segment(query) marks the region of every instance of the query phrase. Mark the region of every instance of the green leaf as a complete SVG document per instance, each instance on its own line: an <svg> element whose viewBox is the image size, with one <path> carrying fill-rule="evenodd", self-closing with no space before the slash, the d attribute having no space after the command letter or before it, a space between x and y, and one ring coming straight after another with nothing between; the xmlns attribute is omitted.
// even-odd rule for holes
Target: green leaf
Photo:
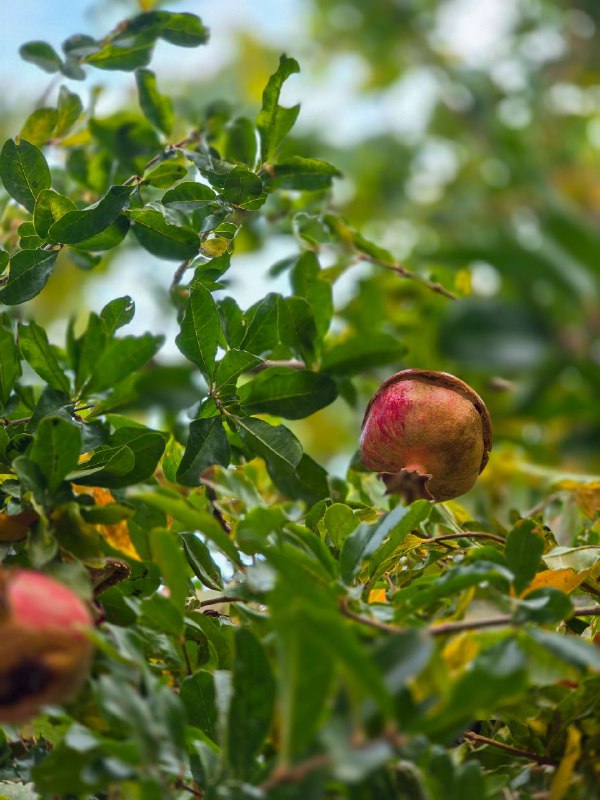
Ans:
<svg viewBox="0 0 600 800"><path fill-rule="evenodd" d="M238 117L228 123L225 129L225 143L223 147L223 155L225 160L231 162L238 162L246 165L251 169L255 169L258 145L257 132L255 127L249 119L245 117Z"/></svg>
<svg viewBox="0 0 600 800"><path fill-rule="evenodd" d="M233 669L233 695L229 712L229 730L228 753L232 774L241 779L249 778L254 769L254 759L269 731L274 709L275 683L269 663L262 647L249 630L242 628L235 631L235 653Z"/></svg>
<svg viewBox="0 0 600 800"><path fill-rule="evenodd" d="M12 331L0 325L0 401L4 410L10 397L15 381L21 374L21 367L16 344Z"/></svg>
<svg viewBox="0 0 600 800"><path fill-rule="evenodd" d="M225 181L222 192L223 196L228 202L237 207L249 210L254 210L260 207L265 201L266 197L261 179L254 173L242 166L236 166L228 175Z"/></svg>
<svg viewBox="0 0 600 800"><path fill-rule="evenodd" d="M121 477L117 476L111 483L111 487L118 488L144 482L152 477L164 451L167 437L164 433L144 427L133 427L125 426L120 428L114 433L109 442L110 447L128 447L134 455L134 463L130 471Z"/></svg>
<svg viewBox="0 0 600 800"><path fill-rule="evenodd" d="M528 627L527 632L529 636L561 660L574 666L581 670L589 669L600 672L600 651L593 643L584 641L573 635L563 635L533 627Z"/></svg>
<svg viewBox="0 0 600 800"><path fill-rule="evenodd" d="M83 57L82 61L99 69L112 71L116 70L131 71L147 66L151 60L156 37L141 36L113 44L106 44L102 48Z"/></svg>
<svg viewBox="0 0 600 800"><path fill-rule="evenodd" d="M287 298L281 298L279 304L279 334L282 342L290 347L298 356L302 358L308 367L312 366L316 353L317 330L313 314L310 305L304 298L292 296Z"/></svg>
<svg viewBox="0 0 600 800"><path fill-rule="evenodd" d="M179 261L188 260L197 255L200 247L200 240L198 234L188 227L179 226L168 223L160 212L153 209L132 209L129 214L133 222L133 232L141 245L152 254L160 258Z"/></svg>
<svg viewBox="0 0 600 800"><path fill-rule="evenodd" d="M295 469L282 462L270 462L267 466L272 480L282 492L292 499L303 500L309 507L330 494L327 471L309 456L305 452Z"/></svg>
<svg viewBox="0 0 600 800"><path fill-rule="evenodd" d="M48 487L51 492L56 491L65 478L78 464L81 446L81 435L78 427L62 418L55 416L46 416L38 425L32 447L29 453L29 458L39 466L47 481Z"/></svg>
<svg viewBox="0 0 600 800"><path fill-rule="evenodd" d="M220 417L213 417L208 419L198 419L191 422L189 436L185 451L177 472L177 483L188 486L200 486L200 475L209 467L215 464L219 464L225 467L229 466L230 460L230 447Z"/></svg>
<svg viewBox="0 0 600 800"><path fill-rule="evenodd" d="M530 518L519 521L507 536L504 554L508 568L514 573L514 588L518 595L528 585L535 575L539 568L544 547L544 536L539 527Z"/></svg>
<svg viewBox="0 0 600 800"><path fill-rule="evenodd" d="M19 134L20 138L27 141L36 146L40 146L46 143L51 137L55 129L58 118L58 113L56 109L50 108L38 108L31 113L25 122Z"/></svg>
<svg viewBox="0 0 600 800"><path fill-rule="evenodd" d="M105 230L117 217L128 203L131 192L131 187L125 186L111 186L106 194L95 204L84 210L74 210L67 213L51 226L49 233L52 240L63 244L77 244L93 237Z"/></svg>
<svg viewBox="0 0 600 800"><path fill-rule="evenodd" d="M221 332L218 310L211 294L202 284L197 284L192 289L185 310L181 325L181 329L175 340L177 346L183 355L198 367L210 383L214 374L216 354Z"/></svg>
<svg viewBox="0 0 600 800"><path fill-rule="evenodd" d="M146 333L138 337L128 336L112 340L103 351L96 362L93 372L85 388L86 392L92 394L109 389L145 364L154 357L164 342L164 337Z"/></svg>
<svg viewBox="0 0 600 800"><path fill-rule="evenodd" d="M137 495L137 499L172 516L176 520L185 526L191 531L197 531L201 533L213 543L236 564L240 564L240 558L237 550L231 540L213 516L207 512L198 510L181 496L163 491Z"/></svg>
<svg viewBox="0 0 600 800"><path fill-rule="evenodd" d="M135 74L140 106L147 119L160 130L167 135L171 132L174 117L173 106L169 97L159 94L155 73L148 69L138 69Z"/></svg>
<svg viewBox="0 0 600 800"><path fill-rule="evenodd" d="M573 611L573 604L568 595L552 587L544 587L528 593L525 598L518 600L518 607L515 614L515 620L519 622L530 621L545 624L559 622L571 616Z"/></svg>
<svg viewBox="0 0 600 800"><path fill-rule="evenodd" d="M70 394L70 382L58 362L54 350L50 345L45 330L33 321L28 324L18 323L18 340L19 348L24 358L39 376L50 386L66 394Z"/></svg>
<svg viewBox="0 0 600 800"><path fill-rule="evenodd" d="M231 349L225 355L222 360L218 362L215 375L215 383L217 390L221 391L227 387L235 387L238 378L245 373L262 363L262 361L259 357L245 351L236 349Z"/></svg>
<svg viewBox="0 0 600 800"><path fill-rule="evenodd" d="M257 455L261 457L270 465L276 468L279 464L295 469L299 464L303 454L302 448L299 441L289 429L282 425L274 426L262 420L251 417L231 417L246 445Z"/></svg>
<svg viewBox="0 0 600 800"><path fill-rule="evenodd" d="M154 528L149 534L153 562L158 564L163 579L169 591L169 597L179 611L183 612L188 593L188 587L185 578L188 572L188 565L179 542L179 537L171 531L160 528Z"/></svg>
<svg viewBox="0 0 600 800"><path fill-rule="evenodd" d="M380 533L387 532L386 537L369 559L369 571L372 579L386 568L388 559L392 556L407 534L418 528L421 523L427 520L433 508L432 502L426 500L417 500L407 508L398 506L385 517L378 528Z"/></svg>
<svg viewBox="0 0 600 800"><path fill-rule="evenodd" d="M334 503L326 509L322 522L322 527L336 549L340 548L351 533L356 529L360 522L359 518L355 515L350 507L342 503Z"/></svg>
<svg viewBox="0 0 600 800"><path fill-rule="evenodd" d="M43 239L47 239L49 231L53 224L63 217L66 213L77 210L75 203L69 198L56 192L52 189L45 189L39 193L36 201L33 216L33 221L37 235Z"/></svg>
<svg viewBox="0 0 600 800"><path fill-rule="evenodd" d="M191 212L199 208L203 208L209 204L214 203L217 197L213 189L203 184L191 181L185 181L172 188L164 194L161 201L163 205L185 213Z"/></svg>
<svg viewBox="0 0 600 800"><path fill-rule="evenodd" d="M274 293L268 293L264 299L251 306L244 315L245 331L238 347L256 355L263 355L272 350L278 342L278 308L280 296Z"/></svg>
<svg viewBox="0 0 600 800"><path fill-rule="evenodd" d="M183 47L195 47L207 43L209 36L209 30L203 25L201 20L197 15L186 12L175 13L171 12L159 12L162 22L159 34L159 37L172 44Z"/></svg>
<svg viewBox="0 0 600 800"><path fill-rule="evenodd" d="M10 270L7 283L0 291L0 302L10 305L16 305L27 301L39 294L46 284L52 272L58 255L57 251L49 251L41 249L25 250L15 253L10 260Z"/></svg>
<svg viewBox="0 0 600 800"><path fill-rule="evenodd" d="M299 156L293 156L272 166L270 174L269 188L282 188L302 191L321 190L331 187L333 177L340 177L341 173L333 166L327 162L312 158L306 158Z"/></svg>
<svg viewBox="0 0 600 800"><path fill-rule="evenodd" d="M327 332L333 315L333 294L331 284L323 278L320 265L316 254L311 251L305 251L296 261L290 272L291 283L294 294L303 297L308 303L312 312L319 337L323 338Z"/></svg>
<svg viewBox="0 0 600 800"><path fill-rule="evenodd" d="M381 366L398 363L406 351L406 347L393 335L382 333L371 333L367 336L356 333L337 343L327 346L323 355L321 369L334 375L352 375L363 372L366 364L371 369Z"/></svg>
<svg viewBox="0 0 600 800"><path fill-rule="evenodd" d="M101 311L99 316L103 322L105 331L108 336L112 336L115 331L129 323L133 319L135 312L135 304L130 296L127 295L110 301Z"/></svg>
<svg viewBox="0 0 600 800"><path fill-rule="evenodd" d="M58 54L50 44L44 41L31 41L22 45L19 49L19 53L22 59L37 66L46 72L53 73L58 72L62 64L62 60Z"/></svg>
<svg viewBox="0 0 600 800"><path fill-rule="evenodd" d="M104 446L95 451L90 458L65 477L79 485L103 486L112 487L114 482L120 480L130 474L135 464L135 456L132 450L127 446Z"/></svg>
<svg viewBox="0 0 600 800"><path fill-rule="evenodd" d="M0 154L0 176L5 188L11 196L33 214L36 199L41 191L50 187L51 183L51 177L49 168L44 156L34 145L23 139L17 144L13 139L9 139L5 143Z"/></svg>
<svg viewBox="0 0 600 800"><path fill-rule="evenodd" d="M85 332L79 341L78 353L76 371L75 388L78 393L81 388L95 371L98 360L102 354L107 343L107 334L102 320L98 315L91 313L89 317L88 324Z"/></svg>
<svg viewBox="0 0 600 800"><path fill-rule="evenodd" d="M202 731L213 741L217 741L217 712L215 698L214 678L212 673L205 670L200 670L182 680L180 691L180 697L186 709L189 723Z"/></svg>
<svg viewBox="0 0 600 800"><path fill-rule="evenodd" d="M144 183L158 188L168 188L187 175L188 170L183 163L170 159L159 163L144 172L143 177Z"/></svg>
<svg viewBox="0 0 600 800"><path fill-rule="evenodd" d="M195 533L181 533L180 536L183 542L186 556L190 565L196 576L204 585L210 589L219 591L223 589L223 581L220 569L213 559L208 548L205 543L201 541Z"/></svg>
<svg viewBox="0 0 600 800"><path fill-rule="evenodd" d="M257 126L261 139L261 155L263 162L269 161L279 145L292 128L297 118L300 108L299 104L289 109L278 105L283 82L291 75L300 71L299 65L296 60L282 55L277 71L271 76L263 93L262 107L257 117Z"/></svg>
<svg viewBox="0 0 600 800"><path fill-rule="evenodd" d="M272 367L261 372L254 378L239 389L240 401L249 414L266 413L290 419L301 419L310 415L336 400L337 390L335 382L325 375L304 370L296 370L284 367Z"/></svg>
<svg viewBox="0 0 600 800"><path fill-rule="evenodd" d="M65 86L61 86L59 93L57 110L58 114L55 132L55 137L62 137L69 133L83 112L83 105L81 100L77 94L72 92Z"/></svg>

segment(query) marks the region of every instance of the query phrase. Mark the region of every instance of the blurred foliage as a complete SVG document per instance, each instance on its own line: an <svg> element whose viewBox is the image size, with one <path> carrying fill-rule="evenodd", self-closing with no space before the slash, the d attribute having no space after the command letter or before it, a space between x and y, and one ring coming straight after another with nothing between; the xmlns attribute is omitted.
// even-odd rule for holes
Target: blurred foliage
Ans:
<svg viewBox="0 0 600 800"><path fill-rule="evenodd" d="M45 569L87 596L95 586L100 611L93 673L78 701L0 735L0 796L126 798L405 798L593 798L598 783L598 596L600 480L598 189L594 171L600 146L600 11L594 1L519 0L487 7L492 26L477 40L475 4L466 2L313 0L300 4L304 32L286 58L256 30L239 32L231 61L206 77L185 70L186 48L176 77L153 70L154 47L205 45L208 29L184 5L114 0L108 6L128 20L100 38L68 35L59 51L40 41L23 46L22 56L53 76L36 109L9 108L0 121L7 141L0 157L1 265L0 385L3 509L12 515L33 507L38 519L25 542L2 546L3 563ZM468 381L484 397L493 418L495 443L489 466L465 501L405 506L353 460L365 402L386 376L407 366L447 370ZM155 286L157 314L147 333L124 334L121 328L136 322L132 295L142 281ZM243 263L266 296L252 305L233 290ZM92 288L104 274L116 299L99 303ZM273 265L267 253L274 241L285 255ZM309 113L287 99L294 84ZM110 579L115 558L130 576ZM103 70L120 75L103 88Z"/></svg>

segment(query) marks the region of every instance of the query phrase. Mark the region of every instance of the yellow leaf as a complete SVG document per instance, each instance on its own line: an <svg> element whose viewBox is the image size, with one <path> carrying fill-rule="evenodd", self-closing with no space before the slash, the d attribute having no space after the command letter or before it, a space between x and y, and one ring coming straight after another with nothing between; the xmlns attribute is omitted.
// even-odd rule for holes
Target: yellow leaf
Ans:
<svg viewBox="0 0 600 800"><path fill-rule="evenodd" d="M565 752L555 773L550 786L549 796L549 800L562 800L566 793L575 767L581 755L581 733L577 727L570 725L567 730L567 736Z"/></svg>
<svg viewBox="0 0 600 800"><path fill-rule="evenodd" d="M449 640L442 652L444 663L449 673L454 674L461 673L464 669L475 657L479 649L476 640L465 631Z"/></svg>
<svg viewBox="0 0 600 800"><path fill-rule="evenodd" d="M368 603L387 603L386 591L383 589L372 589L369 593L368 599Z"/></svg>
<svg viewBox="0 0 600 800"><path fill-rule="evenodd" d="M537 574L523 592L523 597L537 589L549 587L556 589L568 594L576 588L586 579L587 572L577 573L575 570L568 568L553 570L545 570Z"/></svg>
<svg viewBox="0 0 600 800"><path fill-rule="evenodd" d="M597 515L600 510L600 482L595 481L582 484L575 481L564 480L559 485L561 489L566 489L572 492L576 502L579 507L588 518L592 519Z"/></svg>
<svg viewBox="0 0 600 800"><path fill-rule="evenodd" d="M126 520L122 520L114 524L108 525L96 525L94 527L102 537L107 541L110 546L127 556L136 560L141 560L131 540ZM102 506L108 505L115 502L115 499L109 490L101 487L93 487L73 486L74 490L78 493L90 494L94 499L97 506Z"/></svg>

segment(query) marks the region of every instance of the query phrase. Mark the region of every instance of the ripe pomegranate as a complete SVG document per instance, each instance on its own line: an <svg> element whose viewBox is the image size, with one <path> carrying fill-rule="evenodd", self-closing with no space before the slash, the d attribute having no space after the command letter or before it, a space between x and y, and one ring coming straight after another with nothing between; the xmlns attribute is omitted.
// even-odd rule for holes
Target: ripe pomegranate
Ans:
<svg viewBox="0 0 600 800"><path fill-rule="evenodd" d="M366 467L379 473L390 492L404 495L409 502L420 497L441 502L462 495L470 489L487 463L492 444L491 422L485 404L473 389L452 374L416 369L407 369L392 376L385 381L368 404L363 422L360 444L361 460Z"/></svg>
<svg viewBox="0 0 600 800"><path fill-rule="evenodd" d="M92 626L92 618L84 602L67 587L46 575L28 570L4 570L0 574L0 723L22 723L36 715L42 705L60 703L71 698L79 687L86 675L93 648L84 631Z"/></svg>

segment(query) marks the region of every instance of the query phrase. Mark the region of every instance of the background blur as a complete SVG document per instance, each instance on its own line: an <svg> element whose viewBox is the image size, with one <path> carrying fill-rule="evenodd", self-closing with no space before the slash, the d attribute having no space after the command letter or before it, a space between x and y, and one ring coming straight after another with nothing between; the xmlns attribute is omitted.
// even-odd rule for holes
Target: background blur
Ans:
<svg viewBox="0 0 600 800"><path fill-rule="evenodd" d="M487 401L495 424L496 448L483 480L500 502L510 477L513 503L541 479L570 471L600 472L600 256L598 159L600 154L600 4L595 0L256 0L173 2L168 8L198 12L213 33L208 46L187 52L159 45L152 65L164 90L175 93L182 135L201 120L207 104L220 98L243 105L252 116L259 106L261 91L281 52L298 58L303 72L286 83L284 103L302 102L294 151L327 159L344 171L333 198L352 224L415 271L441 282L462 297L455 303L382 269L373 283L360 280L376 267L354 266L337 285L338 335L355 328L395 333L406 345L408 354L396 369L413 366L448 370L469 381ZM75 32L100 35L141 6L131 0L71 0L63 5L37 0L3 3L0 37L0 65L6 89L0 99L0 128L4 138L15 134L36 103L54 97L59 84L18 57L18 45L30 39L45 39L55 46ZM173 269L131 245L125 253L87 273L66 260L31 309L60 337L68 314L83 316L125 290L133 295L138 307L134 327L169 334L161 358L176 359L167 293ZM354 409L344 399L294 427L312 455L343 473L354 448L366 398L388 372L367 373ZM233 272L237 297L246 306L285 279L267 277L268 267L299 248L290 230L278 227L276 218L269 232L258 227L237 244ZM137 105L133 75L90 72L85 83L68 82L102 117L110 114L124 95Z"/></svg>

